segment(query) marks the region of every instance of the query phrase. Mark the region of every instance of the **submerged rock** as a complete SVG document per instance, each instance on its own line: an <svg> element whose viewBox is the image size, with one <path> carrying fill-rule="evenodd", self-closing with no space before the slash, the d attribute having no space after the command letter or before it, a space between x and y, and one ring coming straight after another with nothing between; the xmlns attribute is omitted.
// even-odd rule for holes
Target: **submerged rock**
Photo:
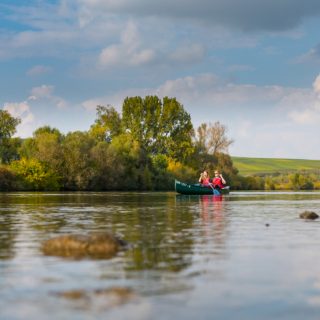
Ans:
<svg viewBox="0 0 320 320"><path fill-rule="evenodd" d="M300 218L305 219L315 220L315 219L319 218L319 215L314 212L310 211L304 211L304 212L300 214Z"/></svg>
<svg viewBox="0 0 320 320"><path fill-rule="evenodd" d="M107 233L91 233L87 235L77 235L79 234L59 236L55 238L50 239L44 242L42 246L42 251L45 255L66 257L75 258L83 258L87 257L101 259L107 259L113 257L122 247L126 246L126 242L111 234Z"/></svg>
<svg viewBox="0 0 320 320"><path fill-rule="evenodd" d="M80 289L58 292L52 294L62 298L66 299L75 303L78 307L86 309L96 309L100 310L112 308L127 303L132 300L139 298L131 289L122 287L112 287L112 288L92 290L86 290Z"/></svg>

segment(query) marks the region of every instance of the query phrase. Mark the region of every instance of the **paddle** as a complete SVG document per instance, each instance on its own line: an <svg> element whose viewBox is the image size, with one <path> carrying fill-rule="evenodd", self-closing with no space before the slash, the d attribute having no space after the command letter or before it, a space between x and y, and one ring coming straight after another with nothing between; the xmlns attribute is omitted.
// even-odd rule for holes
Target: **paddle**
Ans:
<svg viewBox="0 0 320 320"><path fill-rule="evenodd" d="M213 191L213 195L220 195L221 194L217 189L213 187L212 183L209 183L209 185L212 189Z"/></svg>

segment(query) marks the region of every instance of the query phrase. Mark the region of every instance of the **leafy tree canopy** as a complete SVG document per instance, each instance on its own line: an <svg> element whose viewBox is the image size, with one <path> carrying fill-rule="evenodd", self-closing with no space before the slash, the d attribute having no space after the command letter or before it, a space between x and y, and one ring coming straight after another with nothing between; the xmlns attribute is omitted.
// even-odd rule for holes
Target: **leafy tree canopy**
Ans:
<svg viewBox="0 0 320 320"><path fill-rule="evenodd" d="M15 148L16 144L17 141L11 141L10 139L12 135L16 132L16 129L17 125L22 121L18 118L14 118L16 117L11 116L9 112L5 110L0 110L0 163L8 163L11 159L16 157L16 152Z"/></svg>
<svg viewBox="0 0 320 320"><path fill-rule="evenodd" d="M119 113L115 109L115 108L109 105L107 107L99 105L96 107L97 113L97 118L93 124L90 129L90 134L99 141L106 141L110 142L113 138L121 133L121 118Z"/></svg>
<svg viewBox="0 0 320 320"><path fill-rule="evenodd" d="M134 139L140 142L141 144L149 153L154 154L160 153L165 154L175 159L184 159L193 152L192 142L193 128L190 115L184 109L182 105L174 98L164 97L162 101L156 96L146 96L145 98L137 97L127 97L124 101L122 111L122 123L124 131L130 132Z"/></svg>
<svg viewBox="0 0 320 320"><path fill-rule="evenodd" d="M21 123L21 119L11 116L9 112L5 110L0 110L0 140L10 138L16 131L16 129L17 125Z"/></svg>

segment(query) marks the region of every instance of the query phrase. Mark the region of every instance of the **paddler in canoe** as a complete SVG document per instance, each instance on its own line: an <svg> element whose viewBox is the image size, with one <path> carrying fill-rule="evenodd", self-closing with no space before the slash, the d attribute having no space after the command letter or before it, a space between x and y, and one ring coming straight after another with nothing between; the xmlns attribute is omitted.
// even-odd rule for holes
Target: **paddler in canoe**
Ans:
<svg viewBox="0 0 320 320"><path fill-rule="evenodd" d="M215 170L215 176L212 180L212 184L215 189L220 189L224 188L226 184L226 180L223 177L221 173L217 170Z"/></svg>
<svg viewBox="0 0 320 320"><path fill-rule="evenodd" d="M209 176L208 171L204 170L200 175L199 179L199 183L203 186L210 186L211 180Z"/></svg>
<svg viewBox="0 0 320 320"><path fill-rule="evenodd" d="M216 178L210 179L208 172L201 175L199 179L199 183L195 184L191 184L185 183L175 180L175 189L178 193L186 195L207 195L211 194L215 195L228 194L230 189L229 190L229 186L224 186L225 180L222 175L221 176L217 170L215 177Z"/></svg>
<svg viewBox="0 0 320 320"><path fill-rule="evenodd" d="M209 174L207 170L204 170L200 175L199 182L201 186L205 187L209 187L215 189L220 192L221 189L225 187L226 183L226 181L222 175L218 170L215 170L215 175L213 179L210 179Z"/></svg>

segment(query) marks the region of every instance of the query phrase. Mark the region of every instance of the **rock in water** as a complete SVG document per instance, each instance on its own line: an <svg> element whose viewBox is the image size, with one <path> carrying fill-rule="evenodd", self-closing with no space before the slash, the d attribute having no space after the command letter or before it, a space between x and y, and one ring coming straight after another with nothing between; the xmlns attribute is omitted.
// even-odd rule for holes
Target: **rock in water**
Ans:
<svg viewBox="0 0 320 320"><path fill-rule="evenodd" d="M92 258L103 259L107 259L112 257L118 252L120 248L126 246L126 242L113 235L108 233L91 233L87 235L67 235L59 236L55 238L47 240L43 243L42 248L43 253L47 255L54 256L68 257L78 259L87 257Z"/></svg>
<svg viewBox="0 0 320 320"><path fill-rule="evenodd" d="M96 312L101 312L106 311L114 307L118 307L122 305L132 301L139 302L139 297L135 292L128 288L116 287L111 288L91 290L83 289L78 289L59 292L53 293L57 297L64 298L76 308L79 309L85 309L90 310Z"/></svg>
<svg viewBox="0 0 320 320"><path fill-rule="evenodd" d="M310 211L304 211L304 212L300 214L300 218L305 219L315 220L315 219L319 218L319 215L314 212Z"/></svg>

